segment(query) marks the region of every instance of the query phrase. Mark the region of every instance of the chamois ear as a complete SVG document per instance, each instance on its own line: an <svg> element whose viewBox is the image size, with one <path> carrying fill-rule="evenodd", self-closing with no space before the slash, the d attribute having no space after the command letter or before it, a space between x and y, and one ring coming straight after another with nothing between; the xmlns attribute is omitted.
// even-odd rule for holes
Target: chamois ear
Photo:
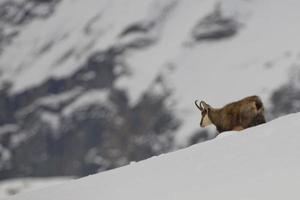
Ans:
<svg viewBox="0 0 300 200"><path fill-rule="evenodd" d="M204 108L206 110L210 110L211 106L206 103L207 102L201 101L200 104L200 106Z"/></svg>

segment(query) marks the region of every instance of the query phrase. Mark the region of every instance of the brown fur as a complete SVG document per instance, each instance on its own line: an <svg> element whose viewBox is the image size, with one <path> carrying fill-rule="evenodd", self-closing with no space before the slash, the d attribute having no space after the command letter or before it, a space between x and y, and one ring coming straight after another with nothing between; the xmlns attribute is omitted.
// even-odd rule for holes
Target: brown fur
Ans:
<svg viewBox="0 0 300 200"><path fill-rule="evenodd" d="M206 103L205 109L211 122L215 125L217 129L220 133L226 131L236 130L238 131L254 126L261 124L266 122L264 115L264 107L262 102L258 96L250 96L235 102L226 105L222 108L218 109L213 108ZM204 117L202 113L202 118Z"/></svg>

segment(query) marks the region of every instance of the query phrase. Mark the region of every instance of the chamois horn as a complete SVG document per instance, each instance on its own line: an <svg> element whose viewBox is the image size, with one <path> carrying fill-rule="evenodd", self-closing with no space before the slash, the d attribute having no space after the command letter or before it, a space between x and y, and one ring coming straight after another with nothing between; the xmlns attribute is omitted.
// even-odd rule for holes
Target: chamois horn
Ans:
<svg viewBox="0 0 300 200"><path fill-rule="evenodd" d="M203 107L201 107L202 100L200 103L201 104L198 104L198 100L194 100L196 101L194 102L197 108L201 111L203 110Z"/></svg>

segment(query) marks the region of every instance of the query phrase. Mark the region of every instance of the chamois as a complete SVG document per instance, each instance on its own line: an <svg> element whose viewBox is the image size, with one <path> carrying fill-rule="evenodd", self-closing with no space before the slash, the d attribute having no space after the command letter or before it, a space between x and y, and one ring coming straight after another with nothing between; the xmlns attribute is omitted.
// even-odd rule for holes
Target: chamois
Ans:
<svg viewBox="0 0 300 200"><path fill-rule="evenodd" d="M202 117L200 123L200 127L206 127L211 124L215 125L219 133L226 131L230 131L233 130L238 131L254 126L261 124L266 122L264 115L264 107L262 102L258 96L250 96L235 102L228 104L221 108L217 109L212 107L203 101L198 104L196 99L195 104L201 112Z"/></svg>

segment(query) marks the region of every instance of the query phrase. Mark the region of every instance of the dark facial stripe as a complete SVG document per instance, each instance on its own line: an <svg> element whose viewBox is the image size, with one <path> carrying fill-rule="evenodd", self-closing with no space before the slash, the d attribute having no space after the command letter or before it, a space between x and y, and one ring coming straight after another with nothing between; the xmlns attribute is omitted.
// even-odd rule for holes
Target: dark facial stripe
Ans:
<svg viewBox="0 0 300 200"><path fill-rule="evenodd" d="M200 122L200 126L202 126L204 116L203 118L203 115Z"/></svg>

